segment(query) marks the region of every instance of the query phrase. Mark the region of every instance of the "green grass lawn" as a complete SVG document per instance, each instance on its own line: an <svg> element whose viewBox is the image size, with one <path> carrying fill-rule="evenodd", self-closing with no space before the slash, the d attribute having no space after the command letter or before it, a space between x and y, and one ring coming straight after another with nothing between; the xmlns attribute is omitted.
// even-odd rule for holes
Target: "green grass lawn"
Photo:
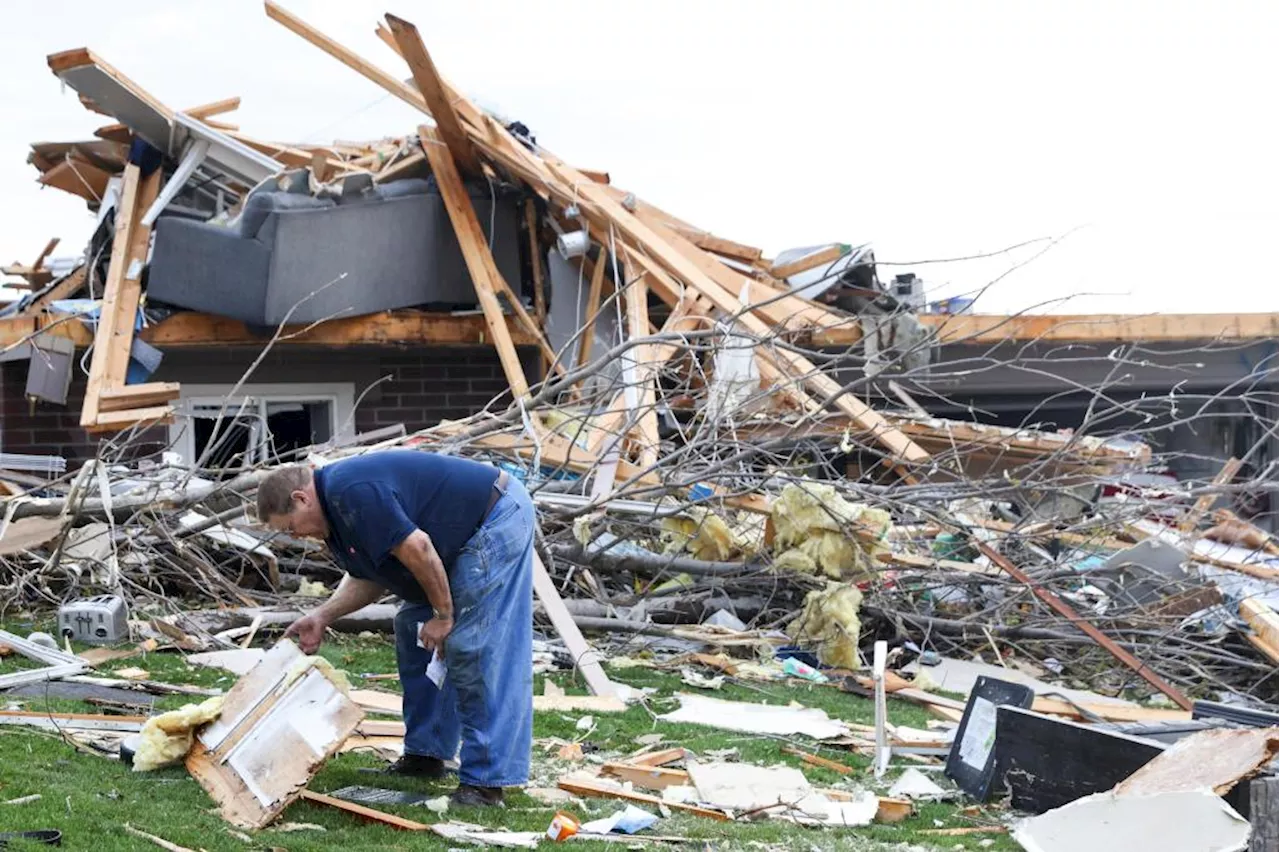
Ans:
<svg viewBox="0 0 1280 852"><path fill-rule="evenodd" d="M429 833L402 832L359 821L341 812L303 802L292 805L279 822L316 824L324 829L255 831L249 844L232 834L203 790L179 767L151 773L135 773L116 761L84 754L51 734L3 726L0 730L0 802L38 793L43 798L30 804L0 805L0 831L57 828L64 833L64 848L101 850L158 848L123 831L125 823L190 849L221 850L275 849L312 850L449 849L454 845ZM766 765L783 764L799 767L817 787L874 787L865 756L832 748L821 753L859 770L846 778L781 752L784 741L699 726L656 721L653 716L676 707L672 693L689 690L675 674L631 667L609 672L618 681L655 690L646 707L633 705L626 713L595 715L595 729L585 737L599 756L622 757L640 748L635 738L652 733L698 753L736 748L738 760ZM810 829L772 821L728 825L682 814L663 819L649 832L695 838L703 849L894 849L914 845L929 849L1019 849L1009 837L997 834L945 837L921 835L919 830L973 825L975 817L958 814L960 804L926 804L904 823L849 829ZM715 695L725 699L783 704L794 700L850 722L871 723L872 702L825 686L730 683ZM309 786L320 793L355 784L439 794L447 793L456 781L429 782L381 777L361 771L383 765L371 755L347 754L330 761ZM396 681L363 684L359 674L394 672L394 650L388 639L347 637L326 643L321 653L350 674L355 685L397 689ZM450 809L449 817L498 829L543 831L557 809L519 792L508 795L506 809ZM100 667L103 674L125 667L142 667L156 680L228 689L235 677L222 671L187 666L180 655L170 651L136 657ZM579 714L536 713L535 738L580 739ZM577 765L560 760L535 742L534 785L549 786ZM0 705L18 702L31 711L99 712L78 700L0 697ZM605 799L560 806L584 820L610 814L623 804ZM925 728L928 714L913 705L891 700L890 717L895 723ZM436 816L423 807L382 807L407 818L430 823ZM156 709L171 709L193 699L174 696L157 699ZM569 693L583 692L569 674L551 676ZM573 848L613 848L616 844L574 842ZM23 636L33 628L28 624L0 625ZM17 669L14 656L0 661L0 673ZM977 819L990 823L997 814L990 812ZM11 843L10 849L42 848Z"/></svg>

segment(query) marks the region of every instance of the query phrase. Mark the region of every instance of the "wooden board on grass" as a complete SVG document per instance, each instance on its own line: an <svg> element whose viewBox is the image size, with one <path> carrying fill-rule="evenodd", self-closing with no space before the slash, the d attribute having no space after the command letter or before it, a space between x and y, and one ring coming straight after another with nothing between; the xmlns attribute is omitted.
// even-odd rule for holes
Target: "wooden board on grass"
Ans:
<svg viewBox="0 0 1280 852"><path fill-rule="evenodd" d="M218 804L223 818L240 827L258 829L268 824L304 791L311 778L328 758L334 755L362 721L364 712L317 667L296 671L304 657L290 640L282 640L229 691L220 717L202 730L186 762L188 770Z"/></svg>

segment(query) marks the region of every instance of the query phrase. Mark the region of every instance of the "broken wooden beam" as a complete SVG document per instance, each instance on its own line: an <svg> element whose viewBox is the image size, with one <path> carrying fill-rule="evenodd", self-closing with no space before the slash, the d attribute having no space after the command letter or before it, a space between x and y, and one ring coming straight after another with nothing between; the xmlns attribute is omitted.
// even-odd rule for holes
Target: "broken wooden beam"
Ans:
<svg viewBox="0 0 1280 852"><path fill-rule="evenodd" d="M832 263L849 252L851 248L846 245L836 244L788 263L779 265L775 265L770 268L769 274L778 279L783 280L797 274L813 269L822 265Z"/></svg>
<svg viewBox="0 0 1280 852"><path fill-rule="evenodd" d="M396 829L410 831L430 830L431 826L351 802L342 800L308 790L303 790L300 795L300 799L314 804L337 809L369 822L375 822Z"/></svg>
<svg viewBox="0 0 1280 852"><path fill-rule="evenodd" d="M180 384L173 382L152 382L105 389L100 393L99 404L99 412L116 412L160 406L176 400L180 395Z"/></svg>
<svg viewBox="0 0 1280 852"><path fill-rule="evenodd" d="M476 176L481 174L480 162L447 95L444 84L415 26L411 23L388 13L386 20L399 48L399 53L409 67L415 83L435 123L440 138L447 147L459 169L465 174Z"/></svg>
<svg viewBox="0 0 1280 852"><path fill-rule="evenodd" d="M985 543L974 540L980 552L1019 582L1023 584L1053 610L1059 613L1113 656L1185 710L1192 710L1192 702L1178 689L1164 680L1154 671L1084 618L1068 604L1051 591L1043 587L996 550Z"/></svg>
<svg viewBox="0 0 1280 852"><path fill-rule="evenodd" d="M721 811L675 802L664 802L661 797L630 791L587 779L562 779L556 784L559 788L578 795L602 798L613 798L656 807L663 806L702 817L720 821L732 821L731 817Z"/></svg>
<svg viewBox="0 0 1280 852"><path fill-rule="evenodd" d="M533 555L533 585L535 594L567 648L593 695L606 697L615 695L615 687L601 666L600 657L588 644L555 587L554 583L538 555Z"/></svg>

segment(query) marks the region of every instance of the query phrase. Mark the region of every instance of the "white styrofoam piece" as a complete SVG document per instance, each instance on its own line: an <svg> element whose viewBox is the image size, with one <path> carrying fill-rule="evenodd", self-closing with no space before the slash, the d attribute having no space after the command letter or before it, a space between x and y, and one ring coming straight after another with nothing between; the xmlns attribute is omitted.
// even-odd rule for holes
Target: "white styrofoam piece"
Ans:
<svg viewBox="0 0 1280 852"><path fill-rule="evenodd" d="M1165 793L1148 796L1116 796L1110 792L1095 794L1037 816L1022 820L1014 826L1013 837L1028 852L1132 852L1136 850L1159 850L1163 852L1241 852L1247 848L1251 830L1250 824L1211 790Z"/></svg>
<svg viewBox="0 0 1280 852"><path fill-rule="evenodd" d="M692 760L686 767L692 784L697 789L699 802L737 812L752 811L779 804L792 804L809 796L813 789L801 771L792 767L782 766L766 767L740 763L702 763Z"/></svg>
<svg viewBox="0 0 1280 852"><path fill-rule="evenodd" d="M681 703L680 708L659 718L666 721L691 723L750 733L787 735L801 734L819 740L847 736L851 731L843 722L829 718L821 709L796 706L780 706L731 701L686 693L680 693L676 696Z"/></svg>

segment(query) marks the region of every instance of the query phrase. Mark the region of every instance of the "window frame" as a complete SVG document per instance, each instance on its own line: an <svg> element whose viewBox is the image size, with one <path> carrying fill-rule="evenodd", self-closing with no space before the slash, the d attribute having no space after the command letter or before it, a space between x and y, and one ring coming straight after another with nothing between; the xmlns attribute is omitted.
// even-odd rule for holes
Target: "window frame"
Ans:
<svg viewBox="0 0 1280 852"><path fill-rule="evenodd" d="M355 401L354 383L246 383L237 390L234 397L228 397L235 388L234 384L207 384L182 382L179 399L175 401L175 420L168 427L169 448L181 455L183 464L190 467L197 462L194 431L191 427L192 411L195 406L214 406L220 408L225 404L227 414L231 415L248 399L257 400L259 404L275 402L288 403L329 402L331 415L330 440L353 437L355 433L354 415Z"/></svg>

